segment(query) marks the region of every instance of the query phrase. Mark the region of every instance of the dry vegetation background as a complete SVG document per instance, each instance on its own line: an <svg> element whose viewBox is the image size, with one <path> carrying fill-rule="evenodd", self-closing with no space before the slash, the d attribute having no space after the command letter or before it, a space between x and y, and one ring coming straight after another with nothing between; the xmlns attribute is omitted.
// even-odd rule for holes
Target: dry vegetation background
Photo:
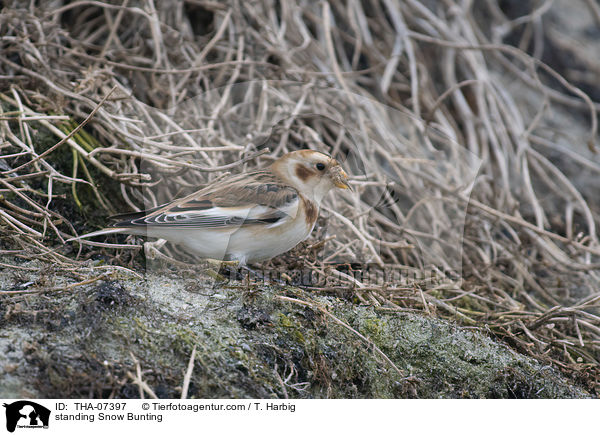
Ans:
<svg viewBox="0 0 600 435"><path fill-rule="evenodd" d="M355 192L328 198L319 228L293 255L273 260L273 266L295 265L314 269L322 279L316 291L350 290L356 301L389 310L410 311L452 319L464 325L481 327L521 352L552 363L597 393L600 353L600 247L596 230L600 214L597 180L599 173L597 114L600 108L599 67L556 23L552 2L522 1L465 2L414 0L280 1L121 1L5 1L0 17L0 251L6 259L38 259L85 282L113 267L139 267L139 240L112 237L94 245L64 241L71 237L104 227L108 215L151 206L210 181L224 172L251 169L299 146L324 143L327 151L342 158L354 151L360 164L349 163ZM328 250L347 260L389 264L417 276L434 265L434 279L372 285L329 266L312 249L331 233ZM600 34L600 7L592 0L572 5L590 20L588 31ZM464 156L474 154L482 160L471 190L465 188ZM23 298L45 290L41 282L4 290L1 298ZM463 277L451 282L441 277L448 258L460 259ZM456 216L462 219L466 210L463 244L456 241ZM438 151L450 142L464 147L464 155ZM23 266L8 260L1 265L5 273L17 273ZM411 249L425 239L432 250ZM402 112L383 110L368 97ZM255 85L237 85L256 80L273 80ZM326 280L333 275L339 283L335 288ZM177 253L173 246L162 255Z"/></svg>

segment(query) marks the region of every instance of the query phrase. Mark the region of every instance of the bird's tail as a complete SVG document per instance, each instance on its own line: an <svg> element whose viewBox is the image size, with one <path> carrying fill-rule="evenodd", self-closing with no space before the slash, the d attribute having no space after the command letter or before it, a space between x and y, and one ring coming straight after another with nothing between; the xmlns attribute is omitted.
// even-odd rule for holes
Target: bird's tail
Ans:
<svg viewBox="0 0 600 435"><path fill-rule="evenodd" d="M75 241L79 240L86 239L100 235L116 234L123 233L131 233L131 231L125 228L107 228L93 232L76 237L71 238L65 241L68 242Z"/></svg>

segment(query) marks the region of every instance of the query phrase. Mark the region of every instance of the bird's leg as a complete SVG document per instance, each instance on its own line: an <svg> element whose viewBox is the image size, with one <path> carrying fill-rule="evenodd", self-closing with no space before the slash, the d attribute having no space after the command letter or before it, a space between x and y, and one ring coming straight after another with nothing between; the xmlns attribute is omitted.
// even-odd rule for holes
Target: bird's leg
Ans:
<svg viewBox="0 0 600 435"><path fill-rule="evenodd" d="M240 281L247 279L248 283L252 279L265 282L269 281L284 285L288 283L281 279L263 273L257 268L248 266L244 260L223 261L208 259L208 263L215 266L218 266L218 275L224 279ZM283 278L289 280L286 274Z"/></svg>
<svg viewBox="0 0 600 435"><path fill-rule="evenodd" d="M248 283L252 280L265 280L264 275L258 270L252 267L247 266L244 261L223 261L218 263L219 267L218 274L226 279L240 281L247 281Z"/></svg>
<svg viewBox="0 0 600 435"><path fill-rule="evenodd" d="M284 280L290 278L286 274L282 274L282 280L268 273L265 273L259 269L250 267L244 265L240 267L248 272L248 277L253 276L254 278L264 282L264 283L268 282L272 282L284 285L289 284Z"/></svg>
<svg viewBox="0 0 600 435"><path fill-rule="evenodd" d="M239 272L240 265L243 264L237 260L224 261L226 260L220 260L208 259L208 263L217 267L218 267L217 274L224 279L229 280L240 280L244 278Z"/></svg>

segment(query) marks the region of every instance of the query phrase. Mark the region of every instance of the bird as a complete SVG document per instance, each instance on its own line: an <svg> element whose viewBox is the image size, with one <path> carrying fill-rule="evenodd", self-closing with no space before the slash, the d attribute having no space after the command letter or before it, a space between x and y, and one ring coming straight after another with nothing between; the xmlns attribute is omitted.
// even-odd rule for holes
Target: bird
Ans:
<svg viewBox="0 0 600 435"><path fill-rule="evenodd" d="M116 221L111 227L79 237L86 238L102 234L121 233L154 237L166 240L182 246L194 256L221 261L230 261L242 265L264 261L289 251L309 236L315 225L323 198L332 188L350 189L347 174L336 159L315 150L305 149L290 152L280 157L265 169L227 176L189 195L149 210L113 216Z"/></svg>

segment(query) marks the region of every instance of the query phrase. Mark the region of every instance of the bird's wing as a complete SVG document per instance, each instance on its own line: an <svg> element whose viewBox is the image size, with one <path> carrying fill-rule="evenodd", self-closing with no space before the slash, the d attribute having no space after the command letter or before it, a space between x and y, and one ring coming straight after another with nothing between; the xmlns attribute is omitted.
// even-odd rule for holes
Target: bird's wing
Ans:
<svg viewBox="0 0 600 435"><path fill-rule="evenodd" d="M112 226L120 228L142 227L183 228L227 228L251 225L267 225L271 227L280 225L296 216L300 202L298 191L286 184L269 171L257 171L257 172L229 177L188 196L148 211L124 215L114 216L119 221Z"/></svg>

